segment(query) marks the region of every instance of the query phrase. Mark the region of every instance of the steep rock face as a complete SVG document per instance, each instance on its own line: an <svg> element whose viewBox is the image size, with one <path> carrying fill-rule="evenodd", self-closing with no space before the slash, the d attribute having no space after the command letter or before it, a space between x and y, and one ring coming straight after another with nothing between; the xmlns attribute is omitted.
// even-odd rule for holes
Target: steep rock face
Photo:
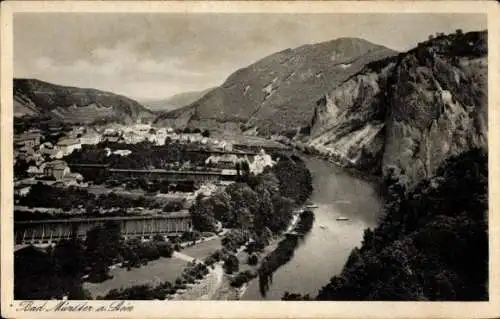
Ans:
<svg viewBox="0 0 500 319"><path fill-rule="evenodd" d="M14 79L13 87L14 89L14 112L15 116L21 116L25 115L32 116L47 116L61 120L69 123L91 123L97 121L111 121L128 123L143 119L153 119L153 114L137 102L126 97L93 89L85 89L73 87L60 86L34 79Z"/></svg>
<svg viewBox="0 0 500 319"><path fill-rule="evenodd" d="M472 51L461 55L449 55L453 49L445 45L423 46L413 51L402 59L395 71L394 78L394 90L391 95L391 106L387 121L385 150L381 165L384 171L391 167L401 170L413 182L432 176L444 160L451 156L459 154L475 147L487 147L487 61L486 52L477 54ZM477 36L469 35L470 39L466 44L472 48L481 46L486 36ZM453 40L443 39L448 42Z"/></svg>
<svg viewBox="0 0 500 319"><path fill-rule="evenodd" d="M314 106L310 102L317 100L329 87L341 83L361 70L366 64L395 54L395 52L384 47L376 45L361 39L341 38L332 41L285 50L269 56L245 68L239 70L234 73L219 87L206 94L202 98L181 111L176 111L174 117L181 117L185 113L192 113L190 121L199 125L212 122L223 123L231 122L241 124L245 129L256 130L261 135L297 130L301 126L307 125L314 112ZM165 115L165 119L173 116Z"/></svg>
<svg viewBox="0 0 500 319"><path fill-rule="evenodd" d="M339 164L370 170L379 166L384 148L385 138L385 120L387 109L386 103L387 80L390 73L395 67L395 58L389 58L378 62L367 65L364 70L342 83L319 100L309 127L301 131L309 133L305 139L308 145L323 154L328 156Z"/></svg>
<svg viewBox="0 0 500 319"><path fill-rule="evenodd" d="M465 35L455 35L443 36L427 42L408 52L400 54L396 59L389 58L369 64L361 71L341 84L335 86L319 100L309 126L304 128L299 139L313 149L341 164L362 169L379 170L385 175L390 169L405 175L412 184L424 178L432 176L439 165L450 156L456 155L475 147L487 147L487 71L486 32L473 32Z"/></svg>

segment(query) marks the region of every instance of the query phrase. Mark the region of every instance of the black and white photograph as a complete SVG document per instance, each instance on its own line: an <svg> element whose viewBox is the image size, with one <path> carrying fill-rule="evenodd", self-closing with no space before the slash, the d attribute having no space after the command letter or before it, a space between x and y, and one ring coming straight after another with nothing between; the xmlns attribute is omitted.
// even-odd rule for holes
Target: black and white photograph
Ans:
<svg viewBox="0 0 500 319"><path fill-rule="evenodd" d="M2 123L10 123L12 160L2 162L3 180L12 172L9 213L2 203L2 223L11 222L12 294L16 311L33 311L42 300L61 301L56 311L79 311L97 301L122 301L109 307L127 308L125 301L149 301L166 305L180 301L279 301L289 305L295 301L348 301L491 302L491 264L488 133L489 78L488 15L484 12L261 12L76 12L14 12L12 18L12 89L8 104L2 103Z"/></svg>

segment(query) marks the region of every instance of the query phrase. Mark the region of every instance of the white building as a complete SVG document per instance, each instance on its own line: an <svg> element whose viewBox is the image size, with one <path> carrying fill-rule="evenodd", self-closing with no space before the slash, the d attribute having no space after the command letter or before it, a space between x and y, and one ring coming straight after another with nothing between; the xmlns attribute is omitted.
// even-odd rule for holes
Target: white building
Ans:
<svg viewBox="0 0 500 319"><path fill-rule="evenodd" d="M127 131L129 132L124 132L122 136L124 143L129 144L136 144L144 141L147 139L147 135L143 133L139 132L131 131Z"/></svg>
<svg viewBox="0 0 500 319"><path fill-rule="evenodd" d="M275 166L276 162L272 160L271 156L268 154L263 150L261 150L260 154L256 155L255 156L253 161L249 164L251 173L259 174L263 172L265 167L270 167Z"/></svg>
<svg viewBox="0 0 500 319"><path fill-rule="evenodd" d="M79 139L62 138L57 144L57 148L59 148L65 156L71 154L74 150L79 149L81 149L81 144L79 140Z"/></svg>
<svg viewBox="0 0 500 319"><path fill-rule="evenodd" d="M70 173L70 168L68 167L66 162L61 160L57 160L51 162L45 163L44 170L44 175L53 177L57 180L61 180L64 176Z"/></svg>
<svg viewBox="0 0 500 319"><path fill-rule="evenodd" d="M94 131L88 131L80 137L80 143L83 145L95 145L100 143L101 141L101 135Z"/></svg>

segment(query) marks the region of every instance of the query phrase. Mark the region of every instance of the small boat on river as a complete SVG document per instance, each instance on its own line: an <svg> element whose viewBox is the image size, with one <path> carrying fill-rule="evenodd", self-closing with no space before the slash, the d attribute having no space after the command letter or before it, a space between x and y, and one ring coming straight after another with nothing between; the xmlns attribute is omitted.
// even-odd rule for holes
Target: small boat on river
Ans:
<svg viewBox="0 0 500 319"><path fill-rule="evenodd" d="M348 221L349 219L345 217L337 217L336 220L339 221Z"/></svg>
<svg viewBox="0 0 500 319"><path fill-rule="evenodd" d="M327 229L327 227L323 225L321 225L320 228L323 229Z"/></svg>

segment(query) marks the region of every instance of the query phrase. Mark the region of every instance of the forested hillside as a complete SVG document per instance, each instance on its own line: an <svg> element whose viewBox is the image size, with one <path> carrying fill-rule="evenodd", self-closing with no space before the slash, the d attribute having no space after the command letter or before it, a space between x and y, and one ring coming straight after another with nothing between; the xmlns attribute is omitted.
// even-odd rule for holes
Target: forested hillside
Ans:
<svg viewBox="0 0 500 319"><path fill-rule="evenodd" d="M361 247L353 250L341 274L332 278L330 282L320 290L317 299L324 300L488 300L488 160L487 153L480 149L475 149L449 159L438 169L435 177L422 180L412 191L407 192L403 182L404 176L395 177L390 174L386 182L389 190L388 199L378 226L373 230L366 230Z"/></svg>

